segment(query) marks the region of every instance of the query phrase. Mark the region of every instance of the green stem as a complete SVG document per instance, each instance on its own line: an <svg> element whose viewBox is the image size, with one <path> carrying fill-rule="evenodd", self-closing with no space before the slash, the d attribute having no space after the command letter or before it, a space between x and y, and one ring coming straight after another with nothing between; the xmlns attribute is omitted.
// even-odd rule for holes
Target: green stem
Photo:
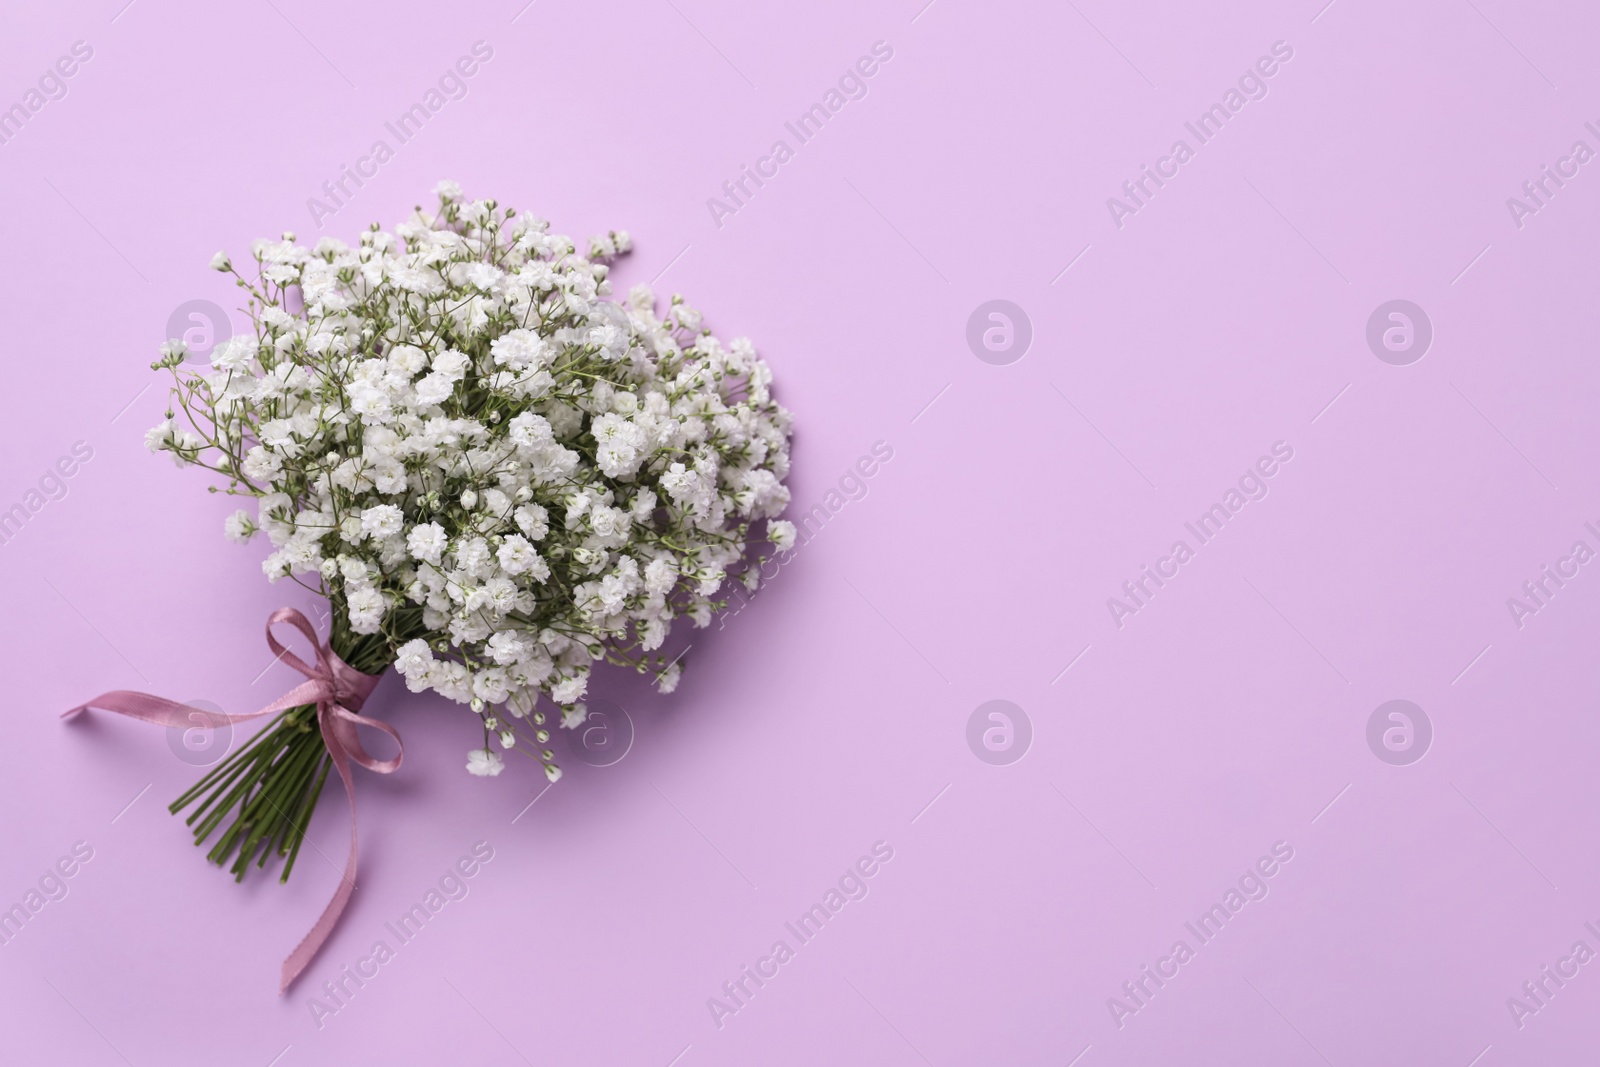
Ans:
<svg viewBox="0 0 1600 1067"><path fill-rule="evenodd" d="M304 760L296 770L294 778L287 792L292 799L283 819L272 837L261 851L258 867L264 867L269 857L274 854L283 855L282 849L288 835L296 825L294 816L306 794L305 790L310 780L316 773L318 766L323 760L322 754L313 750L309 759Z"/></svg>
<svg viewBox="0 0 1600 1067"><path fill-rule="evenodd" d="M301 804L303 813L295 822L288 840L292 841L288 848L287 857L280 880L281 883L286 883L298 855L311 814L319 797L332 764L331 758L324 761L314 787Z"/></svg>

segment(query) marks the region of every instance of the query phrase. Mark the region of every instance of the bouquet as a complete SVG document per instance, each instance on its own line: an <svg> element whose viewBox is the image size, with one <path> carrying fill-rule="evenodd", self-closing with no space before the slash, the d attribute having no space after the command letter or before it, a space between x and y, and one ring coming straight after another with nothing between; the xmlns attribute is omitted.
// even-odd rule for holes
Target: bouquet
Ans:
<svg viewBox="0 0 1600 1067"><path fill-rule="evenodd" d="M352 847L345 880L323 919L284 967L284 989L315 954L355 885L354 797L348 763L387 773L400 764L366 754L356 728L393 729L358 712L379 677L392 666L412 692L436 691L478 716L485 742L466 756L473 775L500 774L506 753L527 753L553 783L560 777L549 728L582 724L591 665L603 660L653 674L662 693L674 689L682 666L659 651L679 615L708 626L730 580L754 590L764 555L751 559L753 542L790 549L796 529L778 517L788 503L790 414L771 398L771 372L745 337L724 345L678 295L659 318L651 289L636 285L620 303L609 300L608 264L631 247L625 230L594 237L583 251L540 219L487 200L467 201L453 182L440 182L436 213L418 210L392 234L372 225L354 247L328 237L307 248L291 233L252 245L255 278L243 276L222 252L211 263L245 292L253 330L220 343L203 369L178 340L165 343L153 368L174 378L167 417L146 435L148 448L219 476L211 490L256 501L225 519L226 537L244 543L265 535L267 579L292 581L328 599L332 618L326 643L297 611L282 609L268 621L270 647L308 681L252 716L221 715L140 693L109 693L86 704L169 725L219 725L275 713L276 719L171 805L189 814L197 845L217 835L208 858L239 877L278 858L286 881L331 769L352 796ZM273 624L292 622L316 648L309 664L278 643Z"/></svg>

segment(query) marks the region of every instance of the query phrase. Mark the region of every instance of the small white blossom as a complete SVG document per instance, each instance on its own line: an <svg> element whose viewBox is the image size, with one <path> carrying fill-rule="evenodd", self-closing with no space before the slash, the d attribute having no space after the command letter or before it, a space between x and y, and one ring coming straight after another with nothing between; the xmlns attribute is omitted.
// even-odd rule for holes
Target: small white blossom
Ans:
<svg viewBox="0 0 1600 1067"><path fill-rule="evenodd" d="M249 512L241 509L233 513L226 518L224 525L224 531L227 539L241 544L248 542L257 530L255 523Z"/></svg>
<svg viewBox="0 0 1600 1067"><path fill-rule="evenodd" d="M779 551L789 551L794 547L797 534L796 526L791 522L786 520L768 521L767 530L768 539Z"/></svg>
<svg viewBox="0 0 1600 1067"><path fill-rule="evenodd" d="M448 542L448 538L443 528L433 521L412 528L407 535L407 547L412 556L419 560L438 565Z"/></svg>
<svg viewBox="0 0 1600 1067"><path fill-rule="evenodd" d="M587 676L579 676L561 681L552 687L550 695L555 702L565 704L574 702L584 695L587 685Z"/></svg>
<svg viewBox="0 0 1600 1067"><path fill-rule="evenodd" d="M418 638L407 642L398 649L394 665L397 672L403 676L408 678L414 675L425 675L435 661L425 640Z"/></svg>
<svg viewBox="0 0 1600 1067"><path fill-rule="evenodd" d="M240 371L248 369L256 357L257 349L256 339L252 336L242 336L228 339L216 345L212 352L211 363L214 368L226 371Z"/></svg>
<svg viewBox="0 0 1600 1067"><path fill-rule="evenodd" d="M498 776L504 769L504 758L486 747L469 751L466 767L469 773L475 776L485 777Z"/></svg>
<svg viewBox="0 0 1600 1067"><path fill-rule="evenodd" d="M528 538L534 541L541 540L548 531L548 516L545 508L537 505L518 507L514 516L516 524Z"/></svg>
<svg viewBox="0 0 1600 1067"><path fill-rule="evenodd" d="M381 539L390 537L402 531L404 521L403 514L397 506L388 503L365 508L360 514L360 528L366 535Z"/></svg>
<svg viewBox="0 0 1600 1067"><path fill-rule="evenodd" d="M173 432L170 417L145 432L144 441L146 448L152 452L162 451L168 447L173 439Z"/></svg>
<svg viewBox="0 0 1600 1067"><path fill-rule="evenodd" d="M375 589L368 587L348 591L348 614L352 630L359 634L377 633L387 609L387 603L382 593Z"/></svg>
<svg viewBox="0 0 1600 1067"><path fill-rule="evenodd" d="M674 663L661 673L657 680L657 690L663 694L669 694L675 691L681 677L681 665Z"/></svg>
<svg viewBox="0 0 1600 1067"><path fill-rule="evenodd" d="M497 552L497 559L502 569L508 574L514 576L531 574L535 581L543 582L549 577L549 567L529 541L518 533L506 538Z"/></svg>

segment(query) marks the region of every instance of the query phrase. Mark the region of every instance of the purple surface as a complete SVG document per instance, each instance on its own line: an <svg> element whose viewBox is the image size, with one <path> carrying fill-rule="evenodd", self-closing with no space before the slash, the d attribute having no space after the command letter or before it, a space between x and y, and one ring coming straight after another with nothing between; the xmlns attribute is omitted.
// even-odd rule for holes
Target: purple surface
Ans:
<svg viewBox="0 0 1600 1067"><path fill-rule="evenodd" d="M0 148L5 341L0 508L21 503L77 441L93 453L0 549L10 698L0 762L0 904L22 903L60 856L93 853L0 951L0 1061L89 1064L584 1063L623 1064L1547 1064L1593 1053L1600 1007L1600 852L1595 843L1600 564L1572 559L1575 542L1600 550L1593 314L1600 163L1572 160L1575 141L1600 151L1595 12L1575 2L1116 4L816 3L768 9L711 0L386 5L382 16L294 0L234 5L108 1L0 15L0 107L20 100L80 40L94 53ZM63 726L58 711L109 687L254 708L298 680L269 661L260 626L273 606L311 607L220 536L226 504L141 446L164 401L146 365L186 300L232 301L207 259L283 229L318 233L306 201L381 138L395 154L319 232L392 224L442 177L544 215L575 236L626 226L638 244L616 277L690 295L721 334L754 337L797 419L794 516L821 503L879 440L894 454L729 627L696 634L683 687L667 698L612 673L592 689L628 709L638 735L622 762L569 771L550 792L526 760L492 781L467 777L470 716L386 681L369 706L405 735L404 771L360 777L362 885L332 942L288 998L274 996L277 968L332 892L337 868L307 849L292 884L231 885L162 808L196 777L158 730L104 716ZM1368 347L1368 317L1392 299L1424 308L1434 335L1423 359L1398 366ZM1033 731L1026 759L999 766L969 748L969 719L992 699L1023 708ZM1388 700L1412 700L1432 725L1425 758L1399 766L1368 745L1368 719ZM385 129L480 39L494 56L404 145ZM1033 337L1021 360L968 348L968 317L995 298L1024 309ZM387 930L479 841L494 855L409 943ZM894 54L806 144L786 129L881 40ZM894 853L809 942L787 930L878 841ZM1188 528L1280 441L1294 452L1205 545ZM1293 52L1205 144L1189 128L1278 42ZM793 154L730 215L706 204L782 138ZM382 939L394 957L320 1020L310 1001ZM319 851L341 864L348 811L331 792L312 830ZM723 991L782 940L794 953L741 1006ZM1106 604L1148 564L1178 571L1120 620ZM1208 941L1189 930L1242 879L1251 896ZM1140 205L1121 192L1147 165L1177 170ZM1539 205L1521 190L1547 166L1577 171ZM1542 608L1519 619L1507 601L1543 578ZM1193 158L1161 164L1182 138Z"/></svg>

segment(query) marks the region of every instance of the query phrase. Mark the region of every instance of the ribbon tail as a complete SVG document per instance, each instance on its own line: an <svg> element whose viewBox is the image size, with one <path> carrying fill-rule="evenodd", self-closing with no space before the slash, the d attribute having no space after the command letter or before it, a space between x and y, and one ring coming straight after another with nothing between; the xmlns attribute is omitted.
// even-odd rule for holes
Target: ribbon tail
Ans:
<svg viewBox="0 0 1600 1067"><path fill-rule="evenodd" d="M326 698L330 692L330 686L322 679L312 678L257 711L237 715L211 711L142 692L121 690L108 692L63 713L61 718L69 718L92 708L111 712L159 726L212 728L244 722L293 707L315 703Z"/></svg>
<svg viewBox="0 0 1600 1067"><path fill-rule="evenodd" d="M280 995L284 994L316 956L335 928L356 887L355 879L358 865L358 849L356 807L353 779L349 767L349 755L335 730L328 728L324 707L319 707L319 720L324 740L349 798L351 821L350 849L341 882L323 913L282 965L280 984Z"/></svg>

